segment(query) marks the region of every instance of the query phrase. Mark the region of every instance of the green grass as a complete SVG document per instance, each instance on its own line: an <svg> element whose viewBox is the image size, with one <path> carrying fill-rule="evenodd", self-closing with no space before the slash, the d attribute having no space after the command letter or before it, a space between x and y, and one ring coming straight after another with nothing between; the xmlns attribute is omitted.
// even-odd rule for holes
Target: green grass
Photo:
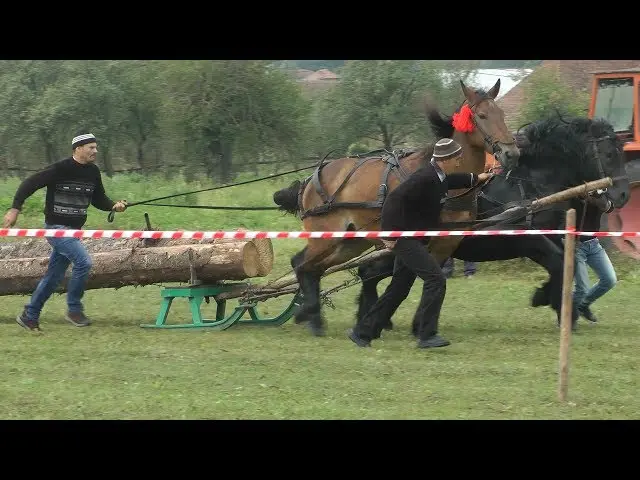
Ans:
<svg viewBox="0 0 640 480"><path fill-rule="evenodd" d="M56 294L46 305L41 319L45 335L34 335L21 329L14 320L28 296L0 297L0 401L3 419L505 419L636 419L640 413L637 373L637 353L640 346L640 322L638 318L640 277L638 265L614 254L613 259L620 283L593 308L602 320L593 327L582 321L580 330L572 336L569 402L563 405L557 401L559 334L552 310L528 307L529 296L547 273L531 262L519 260L481 264L474 280L451 279L442 315L441 333L453 342L449 348L420 352L409 334L411 319L419 298L419 281L393 319L397 327L367 349L358 349L345 337L345 330L354 323L356 286L332 296L336 309L324 308L328 323L328 337L312 338L305 328L290 322L280 327L237 326L222 332L203 330L151 330L138 325L153 322L160 306L160 286L87 291L85 298L87 312L95 322L90 328L76 328L64 321L65 296ZM297 219L274 212L232 212L148 207L153 225L165 229L234 229L240 226L252 229L300 230ZM280 179L190 197L187 203L271 206L271 192L288 184L293 178ZM105 179L108 194L133 201L209 186L187 185L180 180L143 182L138 176ZM106 213L92 209L86 228L142 228L144 223L142 206L117 215L114 224L106 224ZM273 240L277 263L269 279L289 271L289 256L304 244L300 240ZM35 228L42 225L40 192L30 200L18 226ZM175 300L169 320L173 323L190 321L186 301ZM18 181L0 183L0 207L8 207ZM274 314L285 306L288 297L265 302L262 312ZM339 284L348 274L329 276L322 287ZM203 306L204 313L213 317L214 305Z"/></svg>

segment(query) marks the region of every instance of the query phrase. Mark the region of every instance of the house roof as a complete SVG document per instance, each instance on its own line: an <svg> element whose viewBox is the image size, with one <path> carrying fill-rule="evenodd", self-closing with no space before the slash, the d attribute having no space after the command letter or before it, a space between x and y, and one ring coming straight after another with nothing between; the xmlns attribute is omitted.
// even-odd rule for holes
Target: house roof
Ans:
<svg viewBox="0 0 640 480"><path fill-rule="evenodd" d="M617 73L640 73L640 65L639 67L629 68L616 69L602 70L592 71L588 73L592 74L596 74Z"/></svg>
<svg viewBox="0 0 640 480"><path fill-rule="evenodd" d="M519 83L526 76L534 71L531 69L477 69L472 72L469 83L473 85L487 90L494 86L499 78L501 82L500 89L497 99L501 98Z"/></svg>
<svg viewBox="0 0 640 480"><path fill-rule="evenodd" d="M546 71L556 71L564 83L574 90L580 92L589 92L592 79L592 71L601 70L617 71L621 69L640 69L640 60L544 60L534 71L503 96L497 100L497 104L503 109L507 125L513 128L517 128L517 119L520 109L525 101L525 88L534 79Z"/></svg>
<svg viewBox="0 0 640 480"><path fill-rule="evenodd" d="M320 81L333 80L337 80L340 78L335 73L327 69L320 69L302 78L303 81L308 82Z"/></svg>
<svg viewBox="0 0 640 480"><path fill-rule="evenodd" d="M296 69L293 73L295 78L299 80L307 77L313 73L315 72L313 70L303 69Z"/></svg>

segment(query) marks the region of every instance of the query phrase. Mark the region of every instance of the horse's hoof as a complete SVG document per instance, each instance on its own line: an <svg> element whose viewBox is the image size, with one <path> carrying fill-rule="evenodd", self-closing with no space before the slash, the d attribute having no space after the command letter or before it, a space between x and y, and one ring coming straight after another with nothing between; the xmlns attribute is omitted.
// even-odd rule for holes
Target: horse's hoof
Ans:
<svg viewBox="0 0 640 480"><path fill-rule="evenodd" d="M307 322L310 318L309 314L305 311L304 307L299 307L297 311L295 312L294 317L294 323L297 324L302 324Z"/></svg>
<svg viewBox="0 0 640 480"><path fill-rule="evenodd" d="M310 322L308 327L313 336L319 337L323 337L326 335L324 327L321 325L314 324L313 322Z"/></svg>
<svg viewBox="0 0 640 480"><path fill-rule="evenodd" d="M549 300L545 291L543 288L537 288L532 298L531 302L531 306L534 307L549 305Z"/></svg>
<svg viewBox="0 0 640 480"><path fill-rule="evenodd" d="M385 330L389 331L393 330L394 327L392 322L390 321L382 327L384 331Z"/></svg>
<svg viewBox="0 0 640 480"><path fill-rule="evenodd" d="M358 346L363 348L367 347L371 347L371 342L363 338L356 334L357 333L352 329L347 332L347 334L348 338Z"/></svg>

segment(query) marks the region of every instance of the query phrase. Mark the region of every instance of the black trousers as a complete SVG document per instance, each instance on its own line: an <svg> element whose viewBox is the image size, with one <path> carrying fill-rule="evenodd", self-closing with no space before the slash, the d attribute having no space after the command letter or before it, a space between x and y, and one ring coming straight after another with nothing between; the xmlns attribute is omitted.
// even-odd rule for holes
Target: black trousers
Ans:
<svg viewBox="0 0 640 480"><path fill-rule="evenodd" d="M355 326L354 330L356 334L365 339L371 340L379 335L385 320L389 319L408 295L417 276L424 281L421 299L415 317L419 324L419 333L420 339L426 339L438 333L439 318L446 291L446 279L440 267L425 245L419 239L404 237L399 237L392 251L395 255L394 271L391 281L384 292L377 301Z"/></svg>

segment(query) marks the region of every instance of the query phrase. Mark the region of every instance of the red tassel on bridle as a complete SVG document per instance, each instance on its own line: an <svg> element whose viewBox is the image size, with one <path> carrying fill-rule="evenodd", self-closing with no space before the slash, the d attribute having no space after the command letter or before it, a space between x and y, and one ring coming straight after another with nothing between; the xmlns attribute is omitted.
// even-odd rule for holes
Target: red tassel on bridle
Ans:
<svg viewBox="0 0 640 480"><path fill-rule="evenodd" d="M452 125L454 128L456 130L463 133L473 132L474 128L474 124L472 120L473 114L471 109L467 103L461 108L459 113L454 113L452 119Z"/></svg>

